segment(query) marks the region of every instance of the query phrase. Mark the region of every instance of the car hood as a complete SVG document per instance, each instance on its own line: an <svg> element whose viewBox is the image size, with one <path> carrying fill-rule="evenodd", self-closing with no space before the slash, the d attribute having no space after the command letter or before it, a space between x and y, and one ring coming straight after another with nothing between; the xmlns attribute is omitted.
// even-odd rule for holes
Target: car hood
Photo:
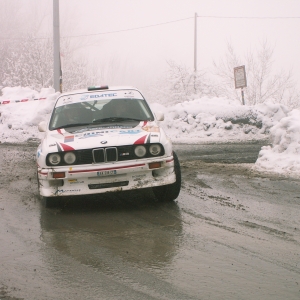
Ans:
<svg viewBox="0 0 300 300"><path fill-rule="evenodd" d="M59 129L47 132L42 145L47 148L49 152L64 151L68 151L101 147L106 147L137 144L154 143L161 143L162 129L154 122L142 121L136 127L126 127L118 125L112 125L108 127L86 127L78 129L74 132L74 128Z"/></svg>

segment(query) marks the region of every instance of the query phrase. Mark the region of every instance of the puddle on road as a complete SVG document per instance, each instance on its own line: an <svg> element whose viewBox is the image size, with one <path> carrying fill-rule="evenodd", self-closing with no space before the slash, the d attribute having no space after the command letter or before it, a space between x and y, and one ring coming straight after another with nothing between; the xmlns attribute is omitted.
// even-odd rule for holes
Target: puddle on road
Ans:
<svg viewBox="0 0 300 300"><path fill-rule="evenodd" d="M232 165L227 170L232 183L227 191L224 178L220 179L219 174L225 168L220 165L193 164L202 175L193 179L195 172L184 161L182 174L190 174L188 180L183 176L184 187L177 201L173 203L158 203L149 195L124 193L110 197L65 199L61 206L51 210L43 208L37 198L34 162L29 151L23 158L22 148L4 155L8 169L5 179L1 178L0 213L0 252L1 258L0 287L7 287L5 294L27 299L96 299L100 296L104 299L163 299L229 299L233 300L248 299L298 299L300 277L299 231L292 229L293 239L284 240L276 235L285 231L277 227L286 226L297 213L296 206L299 199L294 197L283 206L278 202L263 203L266 187L270 181L263 182L265 187L258 196L253 191L257 186L257 182L242 175L244 170ZM237 209L234 205L221 206L222 202L237 204L241 197L240 190L246 191L245 203L241 202L248 210ZM283 181L279 186L285 192L291 188L296 196L297 185L285 185ZM243 226L237 222L251 221L252 226ZM12 184L17 173L18 177L16 189ZM5 170L0 158L1 173ZM270 234L268 228L279 230ZM286 227L286 233L291 234L291 228ZM239 179L244 180L244 184L237 184Z"/></svg>

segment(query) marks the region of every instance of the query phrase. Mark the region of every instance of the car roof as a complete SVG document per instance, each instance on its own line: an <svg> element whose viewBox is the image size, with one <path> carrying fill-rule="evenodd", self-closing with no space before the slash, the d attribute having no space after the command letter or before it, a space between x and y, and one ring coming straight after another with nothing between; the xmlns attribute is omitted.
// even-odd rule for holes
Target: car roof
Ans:
<svg viewBox="0 0 300 300"><path fill-rule="evenodd" d="M132 86L109 86L108 88L102 89L88 90L88 88L84 89L72 90L73 91L64 92L59 95L59 97L66 95L74 94L87 93L100 91L99 92L107 91L118 90L136 90L140 92L138 89Z"/></svg>
<svg viewBox="0 0 300 300"><path fill-rule="evenodd" d="M89 98L97 98L97 94L105 96L104 100L105 99L112 99L118 97L117 93L122 93L123 92L126 94L133 93L129 97L131 98L134 94L138 99L145 100L145 99L141 92L137 88L130 86L115 86L109 87L105 86L103 87L93 87L86 89L81 89L63 93L58 95L56 100L55 107L57 107L77 102L82 102L87 101L92 99ZM103 96L98 96L101 97Z"/></svg>

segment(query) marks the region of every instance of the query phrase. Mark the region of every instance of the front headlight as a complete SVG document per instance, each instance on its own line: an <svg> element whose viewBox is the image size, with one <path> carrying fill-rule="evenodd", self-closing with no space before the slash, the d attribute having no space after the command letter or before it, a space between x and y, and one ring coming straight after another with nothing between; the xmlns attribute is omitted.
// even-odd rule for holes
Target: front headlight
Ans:
<svg viewBox="0 0 300 300"><path fill-rule="evenodd" d="M55 153L54 154L50 154L48 159L51 165L57 165L61 162L61 158L59 154Z"/></svg>
<svg viewBox="0 0 300 300"><path fill-rule="evenodd" d="M154 144L149 147L149 151L151 155L156 156L160 154L162 150L161 146L158 144Z"/></svg>
<svg viewBox="0 0 300 300"><path fill-rule="evenodd" d="M146 146L139 145L141 146L137 146L134 150L135 155L140 158L145 156L147 151L145 147Z"/></svg>
<svg viewBox="0 0 300 300"><path fill-rule="evenodd" d="M75 163L76 159L76 155L72 152L68 152L64 154L64 159L65 163L70 165Z"/></svg>

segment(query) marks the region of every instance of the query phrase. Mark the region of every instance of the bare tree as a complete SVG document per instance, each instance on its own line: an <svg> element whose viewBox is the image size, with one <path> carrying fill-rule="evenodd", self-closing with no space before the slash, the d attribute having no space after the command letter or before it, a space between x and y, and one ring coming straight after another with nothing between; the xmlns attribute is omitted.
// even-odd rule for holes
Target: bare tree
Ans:
<svg viewBox="0 0 300 300"><path fill-rule="evenodd" d="M3 77L2 84L6 86L28 86L37 89L41 89L42 87L46 87L52 84L52 48L49 40L38 40L32 37L27 37L17 44L17 47L12 47L11 50L4 58L2 73Z"/></svg>
<svg viewBox="0 0 300 300"><path fill-rule="evenodd" d="M53 17L49 15L49 11L36 0L2 0L0 14L0 22L1 28L5 29L0 36L1 41L0 46L0 66L1 70L0 75L0 90L6 86L28 86L34 89L38 90L44 87L53 86L53 54L52 33L45 33L45 28L49 31L49 24L45 24ZM79 36L75 40L70 37L66 37L62 38L61 47L61 51L64 55L63 60L64 64L63 69L63 90L65 91L84 87L98 82L99 74L99 68L93 67L87 59L83 59L81 54L76 52L80 45L92 44L95 40L88 42ZM68 26L73 29L76 27ZM76 18L68 18L73 20ZM61 19L66 20L66 18Z"/></svg>
<svg viewBox="0 0 300 300"><path fill-rule="evenodd" d="M225 58L218 63L214 62L215 74L221 79L221 83L219 86L220 93L228 97L240 100L241 102L239 91L234 89L234 81L233 68L242 65L246 65L247 81L247 87L245 91L246 104L253 105L267 101L266 100L271 99L281 103L294 103L294 104L300 100L295 89L295 84L293 80L291 71L287 72L282 70L278 73L275 72L273 67L274 65L273 59L274 49L269 45L266 39L261 45L261 49L255 52L249 51L243 59L237 56L231 43L228 43L227 48L227 52Z"/></svg>
<svg viewBox="0 0 300 300"><path fill-rule="evenodd" d="M201 71L195 72L184 65L179 64L173 61L167 61L168 68L166 73L165 78L159 80L159 89L156 89L156 98L161 99L160 102L167 104L172 104L181 102L195 97L210 96L212 95L217 96L217 92L214 88L214 85L210 83L205 72Z"/></svg>

